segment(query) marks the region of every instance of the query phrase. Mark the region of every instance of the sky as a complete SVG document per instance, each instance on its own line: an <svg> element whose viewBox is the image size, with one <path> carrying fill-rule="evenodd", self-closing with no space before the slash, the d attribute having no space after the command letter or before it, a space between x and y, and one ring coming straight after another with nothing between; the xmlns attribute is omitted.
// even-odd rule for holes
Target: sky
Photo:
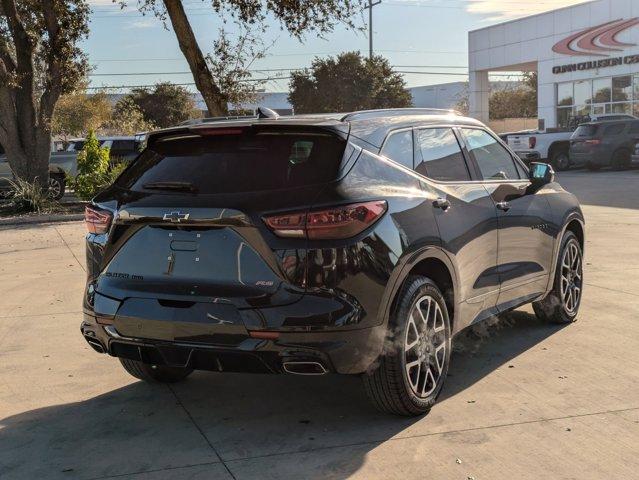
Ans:
<svg viewBox="0 0 639 480"><path fill-rule="evenodd" d="M467 80L467 37L468 31L512 19L583 2L578 0L383 0L381 4L374 7L374 51L387 57L396 70L402 72L409 87ZM192 83L192 79L172 31L166 29L161 21L150 15L143 16L135 8L137 0L129 0L129 6L124 9L110 0L88 0L92 7L90 34L83 46L94 68L91 77L91 87L104 87L148 85L163 81L185 84ZM271 45L265 58L252 65L254 79L267 79L258 85L266 91L287 91L289 70L309 67L314 57L332 55L345 51L357 50L368 54L368 33L350 30L340 26L323 38L308 35L301 43L280 29L277 21L271 21L269 30L264 37L265 44ZM212 12L209 0L183 0L184 5L200 45L205 53L210 51L222 23ZM359 25L367 27L367 18L358 18Z"/></svg>

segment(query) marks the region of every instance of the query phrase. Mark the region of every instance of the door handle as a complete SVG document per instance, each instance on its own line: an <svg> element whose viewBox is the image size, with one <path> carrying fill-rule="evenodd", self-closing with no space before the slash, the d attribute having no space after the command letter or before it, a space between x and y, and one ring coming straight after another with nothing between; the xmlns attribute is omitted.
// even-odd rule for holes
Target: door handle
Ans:
<svg viewBox="0 0 639 480"><path fill-rule="evenodd" d="M505 212L507 212L509 209L510 211L511 206L509 202L504 201L496 204L496 208Z"/></svg>
<svg viewBox="0 0 639 480"><path fill-rule="evenodd" d="M434 208L439 208L445 211L449 209L451 205L449 201L447 199L439 197L433 203Z"/></svg>

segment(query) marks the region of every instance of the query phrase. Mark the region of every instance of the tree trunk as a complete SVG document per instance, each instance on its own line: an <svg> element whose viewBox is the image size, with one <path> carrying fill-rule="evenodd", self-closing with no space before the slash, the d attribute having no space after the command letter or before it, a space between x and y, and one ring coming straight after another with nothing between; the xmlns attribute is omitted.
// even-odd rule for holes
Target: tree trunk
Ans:
<svg viewBox="0 0 639 480"><path fill-rule="evenodd" d="M177 0L163 0L173 28L179 43L180 48L188 63L194 79L197 88L202 95L207 107L210 116L222 116L227 114L228 109L226 100L220 89L216 84L203 54L199 47L193 31L191 27L181 1Z"/></svg>

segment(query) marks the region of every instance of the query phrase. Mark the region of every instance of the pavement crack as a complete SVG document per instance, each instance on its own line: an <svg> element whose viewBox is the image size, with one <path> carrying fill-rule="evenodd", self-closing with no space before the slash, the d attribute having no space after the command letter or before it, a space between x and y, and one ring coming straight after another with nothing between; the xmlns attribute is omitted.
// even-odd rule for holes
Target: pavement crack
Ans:
<svg viewBox="0 0 639 480"><path fill-rule="evenodd" d="M85 267L79 260L62 235L56 227L54 227L54 229L66 247L74 258L78 264L86 274L86 269Z"/></svg>
<svg viewBox="0 0 639 480"><path fill-rule="evenodd" d="M225 468L227 472L233 480L236 480L236 478L224 460L218 452L205 433L200 426L199 426L190 412L186 407L170 384L167 384L167 388L168 388L175 398L178 404L184 411L194 426L198 431L207 444L214 453Z"/></svg>
<svg viewBox="0 0 639 480"><path fill-rule="evenodd" d="M598 288L610 291L617 293L624 294L632 296L639 297L639 294L634 293L612 288L602 286L593 284L586 282L585 284L586 286Z"/></svg>

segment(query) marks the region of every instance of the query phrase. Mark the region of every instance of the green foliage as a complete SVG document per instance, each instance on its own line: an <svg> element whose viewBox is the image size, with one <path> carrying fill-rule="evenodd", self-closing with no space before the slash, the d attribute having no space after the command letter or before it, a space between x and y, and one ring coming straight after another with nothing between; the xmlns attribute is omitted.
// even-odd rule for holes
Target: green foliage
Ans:
<svg viewBox="0 0 639 480"><path fill-rule="evenodd" d="M87 84L83 84L81 89L75 92L62 96L57 103L52 121L52 134L66 137L76 137L82 135L91 130L99 130L103 124L107 123L111 117L112 113L112 107L107 96L103 91L92 95L88 95L85 90Z"/></svg>
<svg viewBox="0 0 639 480"><path fill-rule="evenodd" d="M162 128L176 125L197 115L196 105L189 90L181 86L166 82L157 84L152 88L143 88L133 89L131 93L126 96L118 102L120 105L119 109L127 108L130 112L132 106L135 105L141 113L145 122L156 126Z"/></svg>
<svg viewBox="0 0 639 480"><path fill-rule="evenodd" d="M100 147L98 140L93 131L90 131L83 148L77 155L78 174L72 182L76 195L83 200L89 200L95 196L109 181L108 173L109 171L109 149L105 147Z"/></svg>
<svg viewBox="0 0 639 480"><path fill-rule="evenodd" d="M38 182L29 182L18 178L13 181L9 181L11 185L11 190L8 195L11 203L11 210L17 213L47 213L53 210L57 204L51 197L47 189L42 188Z"/></svg>
<svg viewBox="0 0 639 480"><path fill-rule="evenodd" d="M128 95L119 100L113 109L111 119L103 126L102 130L108 134L119 135L132 135L140 132L144 132L155 129L156 125L152 122L146 120L143 113L132 97Z"/></svg>
<svg viewBox="0 0 639 480"><path fill-rule="evenodd" d="M412 107L411 94L406 90L405 83L401 75L393 71L389 61L381 56L375 56L371 59L365 58L358 52L345 52L336 57L322 58L315 58L310 69L293 72L290 84L289 100L297 113L311 113L344 112L370 109Z"/></svg>
<svg viewBox="0 0 639 480"><path fill-rule="evenodd" d="M525 86L514 89L509 89L496 91L491 94L489 101L490 116L491 120L498 120L508 118L535 118L537 115L537 96L535 91Z"/></svg>

